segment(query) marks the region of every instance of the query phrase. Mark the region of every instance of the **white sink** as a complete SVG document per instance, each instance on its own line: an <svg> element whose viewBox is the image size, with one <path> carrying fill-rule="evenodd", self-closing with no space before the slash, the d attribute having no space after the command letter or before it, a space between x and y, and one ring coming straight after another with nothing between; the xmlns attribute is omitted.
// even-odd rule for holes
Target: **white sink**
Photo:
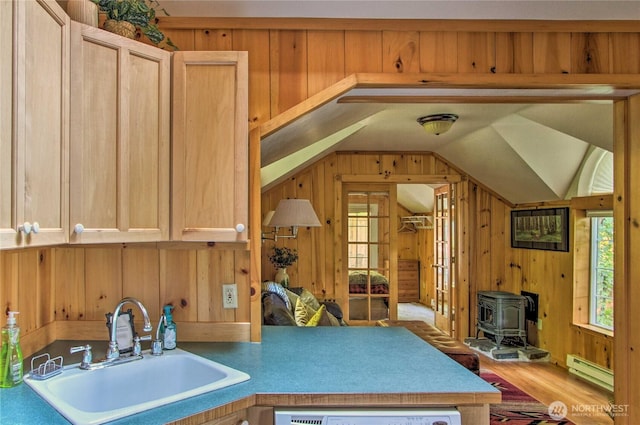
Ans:
<svg viewBox="0 0 640 425"><path fill-rule="evenodd" d="M27 375L24 381L73 424L100 424L190 397L226 387L250 379L249 375L218 363L176 348L156 357L144 352L144 359L95 370L82 370L75 365L65 367L62 373L46 380L36 380Z"/></svg>

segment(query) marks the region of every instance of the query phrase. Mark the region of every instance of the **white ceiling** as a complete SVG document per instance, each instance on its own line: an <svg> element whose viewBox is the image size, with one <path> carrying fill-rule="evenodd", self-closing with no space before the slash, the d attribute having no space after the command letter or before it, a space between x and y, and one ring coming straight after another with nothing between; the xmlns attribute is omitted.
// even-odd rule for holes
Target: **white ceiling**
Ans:
<svg viewBox="0 0 640 425"><path fill-rule="evenodd" d="M333 151L355 151L434 152L513 204L565 199L570 195L583 168L584 161L595 151L613 151L612 101L597 98L628 95L626 91L610 92L606 89L576 90L474 90L438 89L360 89L356 88L305 114L262 139L262 182L264 190L274 186L295 172ZM417 122L418 117L437 113L452 113L459 116L450 131L439 136L427 134ZM405 187L401 203L412 212L421 213L431 210L429 197L408 194ZM548 97L550 102L559 96L572 97L574 101L558 103L527 103L527 97ZM429 99L457 97L465 100L458 103L429 102ZM502 102L500 97L518 98L518 103ZM406 103L401 100L405 96L413 102L422 98L424 103ZM417 203L412 198L425 199L424 204ZM492 99L492 103L484 103L484 99Z"/></svg>
<svg viewBox="0 0 640 425"><path fill-rule="evenodd" d="M610 0L588 1L556 0L552 1L532 0L477 0L473 1L451 0L415 0L411 1L401 0L301 0L289 1L257 0L253 1L237 0L218 1L214 0L160 0L161 5L173 16L252 17L309 17L332 18L429 19L523 19L548 20L640 20L640 1L616 1Z"/></svg>

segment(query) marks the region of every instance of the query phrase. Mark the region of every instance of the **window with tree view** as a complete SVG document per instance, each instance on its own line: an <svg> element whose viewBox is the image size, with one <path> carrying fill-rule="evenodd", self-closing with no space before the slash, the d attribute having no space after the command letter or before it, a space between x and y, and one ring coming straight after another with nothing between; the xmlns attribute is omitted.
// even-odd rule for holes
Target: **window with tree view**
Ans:
<svg viewBox="0 0 640 425"><path fill-rule="evenodd" d="M614 324L613 320L614 302L613 294L614 288L614 242L613 219L611 215L591 217L591 245L590 278L590 324L612 330Z"/></svg>

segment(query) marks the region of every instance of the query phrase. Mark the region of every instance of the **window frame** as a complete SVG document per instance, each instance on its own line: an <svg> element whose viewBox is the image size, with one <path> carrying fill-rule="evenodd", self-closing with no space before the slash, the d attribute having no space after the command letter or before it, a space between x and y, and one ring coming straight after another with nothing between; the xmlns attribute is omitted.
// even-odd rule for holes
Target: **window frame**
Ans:
<svg viewBox="0 0 640 425"><path fill-rule="evenodd" d="M573 264L573 290L572 297L573 305L572 324L577 327L609 337L614 337L614 330L592 324L590 319L591 291L591 222L592 216L600 214L610 214L613 210L613 194L607 194L589 196L572 198L570 206L571 228L571 233Z"/></svg>

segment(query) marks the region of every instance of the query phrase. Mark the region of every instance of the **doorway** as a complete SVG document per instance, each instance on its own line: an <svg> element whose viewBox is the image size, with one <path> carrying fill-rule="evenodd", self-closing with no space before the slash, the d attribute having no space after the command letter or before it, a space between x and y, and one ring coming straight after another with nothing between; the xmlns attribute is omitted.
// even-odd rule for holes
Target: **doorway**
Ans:
<svg viewBox="0 0 640 425"><path fill-rule="evenodd" d="M395 288L391 284L395 279L396 263L395 254L395 241L392 237L391 218L395 216L396 207L395 202L396 196L395 185L344 185L345 210L346 242L343 247L347 261L348 301L348 319L351 324L372 324L377 321L392 318L391 296L395 294Z"/></svg>

